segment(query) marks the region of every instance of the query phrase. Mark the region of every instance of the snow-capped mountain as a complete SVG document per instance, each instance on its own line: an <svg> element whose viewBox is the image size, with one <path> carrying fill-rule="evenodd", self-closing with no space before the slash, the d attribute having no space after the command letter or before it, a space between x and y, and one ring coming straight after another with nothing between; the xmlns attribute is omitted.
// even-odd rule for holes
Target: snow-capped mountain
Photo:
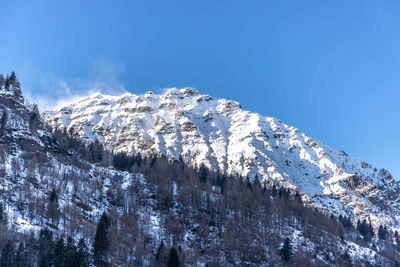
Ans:
<svg viewBox="0 0 400 267"><path fill-rule="evenodd" d="M373 222L397 229L397 208L393 200L398 196L398 184L384 171L374 171L368 166L320 144L308 146L303 140L310 140L298 131L275 120L241 110L240 105L235 102L223 100L213 100L208 96L202 96L192 89L172 90L163 95L147 94L143 96L125 95L119 97L96 95L46 116L53 125L74 128L88 143L83 143L74 131L49 126L35 105L25 105L19 84L13 74L4 80L0 74L0 245L3 255L8 243L25 247L32 266L40 266L43 259L54 259L57 246L64 235L73 238L70 244L80 239L92 249L96 239L96 226L102 213L107 213L111 221L108 241L110 266L165 266L169 250L175 247L183 266L201 266L208 262L212 266L286 266L282 261L283 240L290 238L292 246L292 259L300 266L342 266L349 264L391 266L399 261L398 246L400 239L397 232L390 231L383 234L379 231L364 233L362 229L349 226L347 219L337 220L303 205L298 194L289 194L287 190L261 187L259 183L245 181L207 171L207 183L202 180L203 172L190 167L181 160L172 161L164 157L117 156L104 151L99 142L88 142L98 138L111 150L147 154L164 154L172 158L181 158L193 165L204 163L215 170L262 179L271 186L273 182L302 190L313 205L318 205L326 211L347 214L382 216ZM330 154L325 159L338 164L343 157L365 171L356 175L352 173L314 177L312 171L317 172L310 162L323 159L310 152L317 146L328 150ZM335 196L311 194L319 191L317 181L327 181L338 178L337 185L343 190ZM295 162L306 161L296 170L283 155ZM96 266L94 254L86 250L87 259ZM128 158L128 168L118 168ZM286 142L294 142L292 153ZM292 133L294 141L285 139ZM65 125L56 122L64 119ZM312 183L317 184L312 192Z"/></svg>
<svg viewBox="0 0 400 267"><path fill-rule="evenodd" d="M258 178L269 185L273 183L300 191L305 201L335 215L342 214L350 215L354 221L358 219L367 219L376 227L383 223L393 229L400 229L399 183L384 169L378 170L362 160L352 158L344 152L333 149L321 142L311 138L294 127L284 124L280 120L243 110L238 102L222 99L214 99L207 95L202 95L192 88L179 89L173 88L162 94L156 94L149 92L143 95L126 94L119 96L97 94L66 106L57 111L46 112L45 116L50 125L75 130L84 140L91 141L97 139L104 143L105 147L115 153L120 152L147 155L161 154L176 159L181 157L186 162L194 166L204 164L215 171L246 176L251 179Z"/></svg>

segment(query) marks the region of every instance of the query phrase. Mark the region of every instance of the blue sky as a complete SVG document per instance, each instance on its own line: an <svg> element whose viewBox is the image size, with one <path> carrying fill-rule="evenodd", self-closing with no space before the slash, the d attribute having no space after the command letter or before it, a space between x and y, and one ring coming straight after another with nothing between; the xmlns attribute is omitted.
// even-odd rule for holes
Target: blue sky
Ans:
<svg viewBox="0 0 400 267"><path fill-rule="evenodd" d="M116 93L126 90L137 94L150 90L160 92L162 88L191 86L216 98L236 99L246 109L268 116L276 117L337 149L342 149L354 156L391 171L396 178L400 178L400 125L399 121L400 109L400 1L394 1L70 1L16 1L2 2L0 21L0 74L16 70L27 96L45 106L53 106L60 100L66 100L93 90Z"/></svg>

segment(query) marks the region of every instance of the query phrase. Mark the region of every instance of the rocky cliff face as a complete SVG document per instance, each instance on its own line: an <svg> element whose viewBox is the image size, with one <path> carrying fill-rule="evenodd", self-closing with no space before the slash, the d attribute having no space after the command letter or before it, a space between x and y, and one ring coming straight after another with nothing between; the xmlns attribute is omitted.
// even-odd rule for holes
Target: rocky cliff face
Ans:
<svg viewBox="0 0 400 267"><path fill-rule="evenodd" d="M41 119L39 111L36 105L25 105L19 84L15 77L12 76L5 79L0 75L0 147L10 153L16 155L22 150L26 150L40 152L44 153L45 149L50 149L52 146L50 129L45 121Z"/></svg>
<svg viewBox="0 0 400 267"><path fill-rule="evenodd" d="M41 200L47 199L50 192L64 183L63 192L59 191L59 201L63 208L72 203L79 203L88 201L92 196L86 192L82 193L70 190L73 186L70 178L75 177L75 183L83 183L88 180L95 181L101 177L107 177L122 176L120 172L101 167L90 163L60 152L58 139L53 130L41 116L36 105L27 105L22 95L19 83L13 74L5 78L0 74L0 185L1 205L4 209L10 226L17 231L37 230L46 225L51 225L45 213L46 202ZM83 221L89 221L101 211L107 209L107 201L103 203L96 203L98 209L91 213L86 214ZM69 180L66 187L65 179Z"/></svg>
<svg viewBox="0 0 400 267"><path fill-rule="evenodd" d="M268 184L280 184L303 193L303 198L313 205L333 214L349 215L355 219L366 219L371 221L373 225L385 224L396 229L400 226L399 183L392 178L389 172L383 169L378 170L362 160L352 158L344 152L333 149L321 142L313 139L294 127L284 124L280 120L243 110L238 102L221 99L213 99L207 95L202 95L192 88L179 89L173 88L161 95L148 92L144 95L125 94L120 96L96 94L62 108L58 111L44 113L51 126L73 128L84 139L90 141L97 139L103 142L108 149L117 152L139 153L143 155L154 154L162 154L175 159L182 157L184 161L197 166L204 164L214 170L259 179Z"/></svg>

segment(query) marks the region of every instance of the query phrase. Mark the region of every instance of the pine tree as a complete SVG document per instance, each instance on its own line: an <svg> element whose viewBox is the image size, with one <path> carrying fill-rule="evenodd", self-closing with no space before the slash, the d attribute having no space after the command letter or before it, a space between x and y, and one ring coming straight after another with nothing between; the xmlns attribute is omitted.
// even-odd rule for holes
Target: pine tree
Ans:
<svg viewBox="0 0 400 267"><path fill-rule="evenodd" d="M52 233L49 229L45 228L40 231L38 243L40 248L38 258L39 256L39 266L44 267L48 267L52 266L52 262L53 258L52 249L54 244L53 239L53 235Z"/></svg>
<svg viewBox="0 0 400 267"><path fill-rule="evenodd" d="M49 200L48 211L48 215L53 223L57 220L59 214L58 205L58 197L55 189L53 189L50 195Z"/></svg>
<svg viewBox="0 0 400 267"><path fill-rule="evenodd" d="M40 122L40 112L38 107L35 103L30 114L30 121L29 119L30 126L32 130L36 130L37 129ZM65 127L64 129L66 129Z"/></svg>
<svg viewBox="0 0 400 267"><path fill-rule="evenodd" d="M369 223L364 219L364 220L360 222L358 219L357 225L357 229L363 237L367 240L374 236L374 231L372 225Z"/></svg>
<svg viewBox="0 0 400 267"><path fill-rule="evenodd" d="M371 230L369 225L368 224L365 219L364 220L360 222L358 219L357 225L357 229L362 236L367 239L369 238Z"/></svg>
<svg viewBox="0 0 400 267"><path fill-rule="evenodd" d="M283 192L284 189L281 187L280 186L279 193L278 194L280 200L282 198Z"/></svg>
<svg viewBox="0 0 400 267"><path fill-rule="evenodd" d="M276 197L277 193L277 191L275 183L274 183L272 187L271 193L272 195L272 197Z"/></svg>
<svg viewBox="0 0 400 267"><path fill-rule="evenodd" d="M4 210L3 204L1 202L0 205L0 224L2 224L6 225L7 223L7 215Z"/></svg>
<svg viewBox="0 0 400 267"><path fill-rule="evenodd" d="M200 182L206 183L208 176L208 171L204 164L201 164L199 171L199 178Z"/></svg>
<svg viewBox="0 0 400 267"><path fill-rule="evenodd" d="M12 71L9 77L10 84L14 85L17 80L16 75L14 71Z"/></svg>
<svg viewBox="0 0 400 267"><path fill-rule="evenodd" d="M13 87L14 95L22 100L23 100L22 93L19 82L14 71L12 71L10 77L9 75L6 79L6 90L10 90L9 89L11 85Z"/></svg>
<svg viewBox="0 0 400 267"><path fill-rule="evenodd" d="M368 222L367 226L368 232L368 236L369 238L374 236L375 235L374 232L373 228L370 222L369 224Z"/></svg>
<svg viewBox="0 0 400 267"><path fill-rule="evenodd" d="M157 252L155 256L155 259L159 261L160 259L161 261L161 256L163 252L164 248L164 242L162 241L159 246L157 250Z"/></svg>
<svg viewBox="0 0 400 267"><path fill-rule="evenodd" d="M55 189L53 189L51 193L50 198L49 197L50 202L54 202L58 200L58 197Z"/></svg>
<svg viewBox="0 0 400 267"><path fill-rule="evenodd" d="M345 229L351 229L352 227L352 223L350 218L346 216L344 217L343 218L341 214L339 217L339 220L342 224Z"/></svg>
<svg viewBox="0 0 400 267"><path fill-rule="evenodd" d="M7 110L4 109L0 120L0 137L4 135L5 133L7 121L8 115Z"/></svg>
<svg viewBox="0 0 400 267"><path fill-rule="evenodd" d="M76 253L76 247L73 239L70 235L67 239L67 241L65 247L65 262L67 266L74 266L73 264L75 255Z"/></svg>
<svg viewBox="0 0 400 267"><path fill-rule="evenodd" d="M104 264L107 258L107 253L109 246L109 228L110 224L108 216L104 213L103 213L97 227L93 248L93 255L95 263L96 264L100 265Z"/></svg>
<svg viewBox="0 0 400 267"><path fill-rule="evenodd" d="M78 243L77 250L75 254L73 265L73 266L88 267L89 265L89 253L85 242L83 238L81 238Z"/></svg>
<svg viewBox="0 0 400 267"><path fill-rule="evenodd" d="M150 168L154 168L157 162L157 158L156 157L152 157L150 165Z"/></svg>
<svg viewBox="0 0 400 267"><path fill-rule="evenodd" d="M254 192L257 193L263 192L262 191L263 189L257 174L256 174L254 179L252 183L252 187Z"/></svg>
<svg viewBox="0 0 400 267"><path fill-rule="evenodd" d="M293 254L292 247L292 245L290 239L287 237L285 240L281 251L282 255L282 259L286 262L290 261L291 258Z"/></svg>
<svg viewBox="0 0 400 267"><path fill-rule="evenodd" d="M6 75L6 77L4 81L4 85L6 90L9 90L10 86L10 79L9 75Z"/></svg>
<svg viewBox="0 0 400 267"><path fill-rule="evenodd" d="M302 199L300 194L299 191L296 191L295 196L296 200L300 203L302 203Z"/></svg>
<svg viewBox="0 0 400 267"><path fill-rule="evenodd" d="M129 169L135 162L134 157L130 157L128 156L124 153L119 153L113 156L113 166L119 170L129 170Z"/></svg>
<svg viewBox="0 0 400 267"><path fill-rule="evenodd" d="M246 183L247 187L251 192L252 190L252 184L250 179L249 176L246 176Z"/></svg>
<svg viewBox="0 0 400 267"><path fill-rule="evenodd" d="M98 139L94 139L96 140L89 145L89 150L91 153L91 161L95 163L101 163L103 159L103 153L104 149L102 144Z"/></svg>
<svg viewBox="0 0 400 267"><path fill-rule="evenodd" d="M220 193L223 194L224 194L224 188L226 180L226 179L225 175L220 176L219 173L216 179L216 185L220 187Z"/></svg>
<svg viewBox="0 0 400 267"><path fill-rule="evenodd" d="M387 229L386 225L384 228L382 225L380 225L378 231L378 238L382 240L385 240L386 238L387 233Z"/></svg>
<svg viewBox="0 0 400 267"><path fill-rule="evenodd" d="M0 262L0 266L5 267L14 267L14 247L10 240L9 240L3 248L1 255Z"/></svg>
<svg viewBox="0 0 400 267"><path fill-rule="evenodd" d="M175 248L173 246L170 250L169 257L168 255L167 267L180 267L180 263L178 254L177 253Z"/></svg>
<svg viewBox="0 0 400 267"><path fill-rule="evenodd" d="M289 199L290 194L290 190L283 189L283 194L285 202L286 201Z"/></svg>
<svg viewBox="0 0 400 267"><path fill-rule="evenodd" d="M24 244L21 242L19 245L18 249L15 256L15 266L18 267L23 267L30 266L28 263L28 252Z"/></svg>
<svg viewBox="0 0 400 267"><path fill-rule="evenodd" d="M55 266L63 266L63 265L65 261L65 248L64 239L61 235L56 242L53 249L53 254L54 262Z"/></svg>
<svg viewBox="0 0 400 267"><path fill-rule="evenodd" d="M142 164L142 159L143 161L141 154L140 153L140 151L136 157L136 160L135 161L138 167L139 168L140 168Z"/></svg>

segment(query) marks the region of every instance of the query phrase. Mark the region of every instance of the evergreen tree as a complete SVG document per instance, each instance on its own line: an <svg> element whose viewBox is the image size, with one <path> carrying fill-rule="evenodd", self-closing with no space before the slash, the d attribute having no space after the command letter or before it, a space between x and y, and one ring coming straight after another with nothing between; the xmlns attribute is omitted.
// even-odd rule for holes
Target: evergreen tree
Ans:
<svg viewBox="0 0 400 267"><path fill-rule="evenodd" d="M223 194L224 194L224 188L226 180L226 179L225 175L220 176L218 173L216 180L216 185L220 187L220 193Z"/></svg>
<svg viewBox="0 0 400 267"><path fill-rule="evenodd" d="M352 228L352 223L350 218L346 216L344 217L343 218L341 214L339 217L339 220L342 224L345 229L349 229L348 230Z"/></svg>
<svg viewBox="0 0 400 267"><path fill-rule="evenodd" d="M372 224L367 223L365 219L364 220L360 222L358 219L357 225L357 229L362 236L366 239L368 240L370 237L374 235L373 229L371 225Z"/></svg>
<svg viewBox="0 0 400 267"><path fill-rule="evenodd" d="M3 248L2 251L0 261L0 266L5 267L14 267L14 247L10 240L9 240Z"/></svg>
<svg viewBox="0 0 400 267"><path fill-rule="evenodd" d="M208 175L208 171L204 164L201 164L199 171L199 178L201 182L205 183L207 181Z"/></svg>
<svg viewBox="0 0 400 267"><path fill-rule="evenodd" d="M134 157L127 156L125 153L119 153L113 156L113 165L116 169L121 170L125 170L125 171L129 170L131 166L135 163Z"/></svg>
<svg viewBox="0 0 400 267"><path fill-rule="evenodd" d="M88 267L89 265L89 253L85 242L83 238L81 238L78 243L78 244L74 259L72 267L73 266Z"/></svg>
<svg viewBox="0 0 400 267"><path fill-rule="evenodd" d="M249 177L250 176L246 176L246 183L247 187L251 192L252 190L252 186L251 181Z"/></svg>
<svg viewBox="0 0 400 267"><path fill-rule="evenodd" d="M65 262L67 266L74 266L74 260L76 252L76 247L73 239L70 235L67 239L67 241L65 247Z"/></svg>
<svg viewBox="0 0 400 267"><path fill-rule="evenodd" d="M254 179L252 183L252 187L254 192L257 193L263 192L262 191L263 189L257 174L256 174Z"/></svg>
<svg viewBox="0 0 400 267"><path fill-rule="evenodd" d="M49 200L48 211L48 215L51 219L53 223L56 221L57 221L59 213L58 206L58 197L55 189L53 189L50 195Z"/></svg>
<svg viewBox="0 0 400 267"><path fill-rule="evenodd" d="M9 77L10 84L13 85L14 85L17 80L16 75L14 71L12 71Z"/></svg>
<svg viewBox="0 0 400 267"><path fill-rule="evenodd" d="M10 79L9 75L6 75L6 77L4 81L4 85L6 90L9 90L10 86Z"/></svg>
<svg viewBox="0 0 400 267"><path fill-rule="evenodd" d="M141 154L140 153L140 151L136 157L136 160L135 160L138 167L139 168L140 168L142 164L142 159L143 161Z"/></svg>
<svg viewBox="0 0 400 267"><path fill-rule="evenodd" d="M6 126L8 115L7 110L4 109L0 120L0 137L4 135L5 134Z"/></svg>
<svg viewBox="0 0 400 267"><path fill-rule="evenodd" d="M150 168L154 168L157 162L157 158L156 157L152 157L150 165Z"/></svg>
<svg viewBox="0 0 400 267"><path fill-rule="evenodd" d="M276 197L277 193L277 191L275 183L274 183L271 190L272 197Z"/></svg>
<svg viewBox="0 0 400 267"><path fill-rule="evenodd" d="M296 191L295 196L296 200L300 203L302 203L302 199L300 194L299 191Z"/></svg>
<svg viewBox="0 0 400 267"><path fill-rule="evenodd" d="M109 230L110 222L108 216L104 213L103 213L97 227L93 248L93 255L95 263L95 264L100 265L104 265L106 261L107 257L107 253L109 246Z"/></svg>
<svg viewBox="0 0 400 267"><path fill-rule="evenodd" d="M382 240L385 240L387 235L387 229L386 225L384 228L382 225L380 225L378 231L378 238Z"/></svg>
<svg viewBox="0 0 400 267"><path fill-rule="evenodd" d="M173 246L170 250L169 257L168 255L167 267L180 267L180 263L178 254L177 253L175 248Z"/></svg>
<svg viewBox="0 0 400 267"><path fill-rule="evenodd" d="M367 227L368 231L368 235L369 237L373 237L375 234L372 226L371 223L368 223L367 225L368 229Z"/></svg>
<svg viewBox="0 0 400 267"><path fill-rule="evenodd" d="M28 252L24 244L21 242L18 247L18 249L15 256L15 266L18 267L26 267L31 265L28 262Z"/></svg>
<svg viewBox="0 0 400 267"><path fill-rule="evenodd" d="M52 233L49 229L45 228L40 231L39 235L39 239L38 243L40 248L38 258L39 256L39 266L42 267L48 267L52 266L53 257L52 250L54 244L53 239L53 235Z"/></svg>
<svg viewBox="0 0 400 267"><path fill-rule="evenodd" d="M164 249L164 242L162 241L159 246L157 250L157 252L155 256L155 259L159 261L160 259L161 261L161 256Z"/></svg>
<svg viewBox="0 0 400 267"><path fill-rule="evenodd" d="M30 121L29 121L31 129L34 130L36 130L37 129L40 122L40 114L38 106L35 104L34 103L32 110L30 114ZM66 129L65 127L64 129Z"/></svg>
<svg viewBox="0 0 400 267"><path fill-rule="evenodd" d="M283 194L283 190L285 190L281 187L279 190L278 197L279 195L279 199L281 199Z"/></svg>
<svg viewBox="0 0 400 267"><path fill-rule="evenodd" d="M61 235L56 242L53 248L53 257L55 266L63 266L65 261L65 248L64 239Z"/></svg>
<svg viewBox="0 0 400 267"><path fill-rule="evenodd" d="M51 192L49 200L51 201L49 202L54 202L58 200L58 197L55 189L53 188L52 192Z"/></svg>
<svg viewBox="0 0 400 267"><path fill-rule="evenodd" d="M91 153L91 158L92 162L97 163L101 163L103 159L103 153L104 149L102 144L98 139L94 139L96 140L89 145L89 149Z"/></svg>
<svg viewBox="0 0 400 267"><path fill-rule="evenodd" d="M290 194L290 190L283 189L283 194L285 202L286 201L289 199Z"/></svg>
<svg viewBox="0 0 400 267"><path fill-rule="evenodd" d="M7 223L7 215L5 211L4 210L3 204L1 202L0 204L0 224L2 224L6 225Z"/></svg>
<svg viewBox="0 0 400 267"><path fill-rule="evenodd" d="M281 252L282 255L282 259L286 262L290 261L291 258L293 254L292 247L292 245L290 239L287 237L284 242Z"/></svg>

